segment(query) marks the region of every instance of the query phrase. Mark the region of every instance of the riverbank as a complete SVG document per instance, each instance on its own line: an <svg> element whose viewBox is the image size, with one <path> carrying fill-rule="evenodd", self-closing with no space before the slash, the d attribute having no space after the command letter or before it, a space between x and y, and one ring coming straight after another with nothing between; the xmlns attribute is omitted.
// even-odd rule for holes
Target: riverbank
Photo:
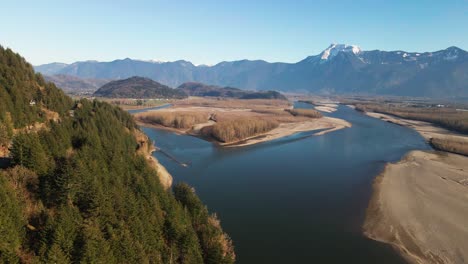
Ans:
<svg viewBox="0 0 468 264"><path fill-rule="evenodd" d="M434 152L412 151L400 162L387 165L383 173L375 179L373 195L367 211L366 218L363 228L364 234L371 239L391 244L411 263L465 263L468 259L468 229L466 223L468 216L468 165L467 158L459 155L441 152Z"/></svg>
<svg viewBox="0 0 468 264"><path fill-rule="evenodd" d="M161 163L154 157L152 155L153 152L156 151L154 145L150 144L150 140L146 134L139 130L135 130L134 136L138 144L138 149L137 153L144 156L148 163L156 172L160 182L165 190L169 189L172 185L173 181L173 177Z"/></svg>
<svg viewBox="0 0 468 264"><path fill-rule="evenodd" d="M467 139L467 136L435 125L427 122L407 119L402 118L386 114L379 113L373 112L365 112L366 115L383 120L384 121L404 126L414 129L416 131L424 138L428 141L432 138L444 138L448 136L463 140Z"/></svg>
<svg viewBox="0 0 468 264"><path fill-rule="evenodd" d="M313 135L318 136L338 130L353 126L348 122L342 119L327 117L323 117L317 120L292 123L282 123L279 127L272 130L266 133L258 135L254 137L242 140L238 142L230 143L219 143L220 145L230 147L238 147L251 145L269 141L292 135L300 132L304 132L318 130L321 130Z"/></svg>
<svg viewBox="0 0 468 264"><path fill-rule="evenodd" d="M312 100L302 99L298 101L300 102L312 105L314 108L315 109L321 112L332 113L336 111L337 111L338 105L338 103L333 101L317 98Z"/></svg>
<svg viewBox="0 0 468 264"><path fill-rule="evenodd" d="M468 259L468 253L463 249L468 248L468 228L465 228L468 215L468 157L444 152L433 152L412 151L398 163L387 165L383 173L376 178L374 184L374 192L367 212L363 230L365 235L372 239L391 244L411 263L465 263ZM432 143L434 139L465 143L468 142L468 136L437 126L431 123L402 118L386 114L365 111L366 115L388 122L414 129L428 142Z"/></svg>

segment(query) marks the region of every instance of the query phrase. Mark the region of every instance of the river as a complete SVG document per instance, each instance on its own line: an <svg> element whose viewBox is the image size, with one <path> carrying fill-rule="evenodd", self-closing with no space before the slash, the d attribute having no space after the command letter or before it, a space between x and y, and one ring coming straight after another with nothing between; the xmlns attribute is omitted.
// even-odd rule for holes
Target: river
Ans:
<svg viewBox="0 0 468 264"><path fill-rule="evenodd" d="M362 235L361 226L364 220L365 212L372 190L372 181L381 171L385 163L398 161L408 151L416 149L430 149L421 136L413 130L366 116L346 106L340 106L336 112L326 115L344 119L352 123L352 127L320 136L310 136L312 132L299 133L288 137L256 145L238 148L222 148L198 138L150 128L142 128L156 145L189 166L184 168L158 151L154 154L173 176L175 182L184 181L195 187L197 193L212 212L216 212L224 229L233 239L238 262L242 264L259 263L406 263L390 246L366 238ZM309 104L295 103L295 108L312 108Z"/></svg>

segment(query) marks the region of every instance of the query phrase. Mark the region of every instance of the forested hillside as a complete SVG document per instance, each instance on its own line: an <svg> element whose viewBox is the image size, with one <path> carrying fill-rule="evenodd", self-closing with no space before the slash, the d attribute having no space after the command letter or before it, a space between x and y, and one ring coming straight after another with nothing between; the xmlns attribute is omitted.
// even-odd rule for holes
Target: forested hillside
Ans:
<svg viewBox="0 0 468 264"><path fill-rule="evenodd" d="M163 189L155 172L144 157L136 152L140 146L134 136L137 127L132 117L128 113L106 103L84 100L74 102L53 85L44 81L24 59L10 50L0 47L0 144L11 161L8 167L0 168L0 262L5 263L220 263L234 263L234 254L230 240L222 231L216 218L209 213L190 187L184 184L175 186L174 193Z"/></svg>
<svg viewBox="0 0 468 264"><path fill-rule="evenodd" d="M214 85L207 85L202 83L194 82L187 82L180 85L177 89L184 91L184 93L190 96L211 97L223 97L227 98L250 99L271 99L288 100L285 96L280 93L276 91L251 91L230 87L222 87Z"/></svg>
<svg viewBox="0 0 468 264"><path fill-rule="evenodd" d="M97 90L93 95L101 97L118 98L161 98L180 99L188 97L183 91L177 89L173 89L165 85L163 85L148 78L136 76L122 80L116 80L105 84Z"/></svg>

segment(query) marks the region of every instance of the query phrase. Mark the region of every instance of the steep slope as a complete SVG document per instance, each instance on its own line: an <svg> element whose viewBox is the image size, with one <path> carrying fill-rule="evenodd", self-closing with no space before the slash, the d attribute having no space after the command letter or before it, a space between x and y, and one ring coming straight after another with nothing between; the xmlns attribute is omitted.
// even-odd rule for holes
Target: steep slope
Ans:
<svg viewBox="0 0 468 264"><path fill-rule="evenodd" d="M270 63L259 60L254 61L246 60L219 63L213 66L194 66L191 62L181 61L161 63L140 61L127 59L108 62L78 62L62 68L58 67L56 73L70 74L88 78L124 78L135 75L143 76L174 87L186 82L199 82L222 86L239 87L243 89L260 90L298 91L320 93L345 93L447 97L468 96L468 53L456 47L450 47L444 50L423 53L399 51L365 51L354 45L332 44L320 54L308 57L298 63Z"/></svg>
<svg viewBox="0 0 468 264"><path fill-rule="evenodd" d="M273 99L288 100L285 96L278 92L274 91L249 91L231 87L222 87L214 85L207 85L202 83L194 82L187 82L179 86L178 89L182 90L186 94L190 96L211 97L224 97L228 98L249 99Z"/></svg>
<svg viewBox="0 0 468 264"><path fill-rule="evenodd" d="M34 73L32 66L17 54L0 47L0 123L5 133L0 133L2 142L10 142L12 164L7 168L0 168L0 263L234 263L234 255L229 238L223 233L215 216L211 215L195 194L193 189L183 184L174 187L174 194L164 190L159 181L157 173L140 152L146 146L134 137L139 131L132 117L128 113L106 103L84 100L74 102L51 83L45 83L40 75ZM35 123L43 124L39 130L26 129ZM28 104L33 99L36 104Z"/></svg>
<svg viewBox="0 0 468 264"><path fill-rule="evenodd" d="M112 81L104 85L97 90L94 94L96 96L114 98L165 98L178 99L185 98L186 94L182 90L173 89L165 85L163 85L148 78L134 76L128 79Z"/></svg>

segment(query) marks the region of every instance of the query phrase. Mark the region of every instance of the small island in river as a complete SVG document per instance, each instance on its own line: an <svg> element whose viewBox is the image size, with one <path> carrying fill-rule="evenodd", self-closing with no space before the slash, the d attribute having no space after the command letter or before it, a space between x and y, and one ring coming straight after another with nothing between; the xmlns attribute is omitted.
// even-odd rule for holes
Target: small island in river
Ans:
<svg viewBox="0 0 468 264"><path fill-rule="evenodd" d="M204 98L191 98L174 102L173 107L140 113L135 115L136 120L141 124L169 130L179 133L190 134L218 144L222 146L245 146L277 139L300 132L319 130L315 135L321 135L333 131L352 126L349 122L337 118L325 117L320 112L313 109L294 109L289 101L283 100L274 100L256 99L252 100Z"/></svg>

